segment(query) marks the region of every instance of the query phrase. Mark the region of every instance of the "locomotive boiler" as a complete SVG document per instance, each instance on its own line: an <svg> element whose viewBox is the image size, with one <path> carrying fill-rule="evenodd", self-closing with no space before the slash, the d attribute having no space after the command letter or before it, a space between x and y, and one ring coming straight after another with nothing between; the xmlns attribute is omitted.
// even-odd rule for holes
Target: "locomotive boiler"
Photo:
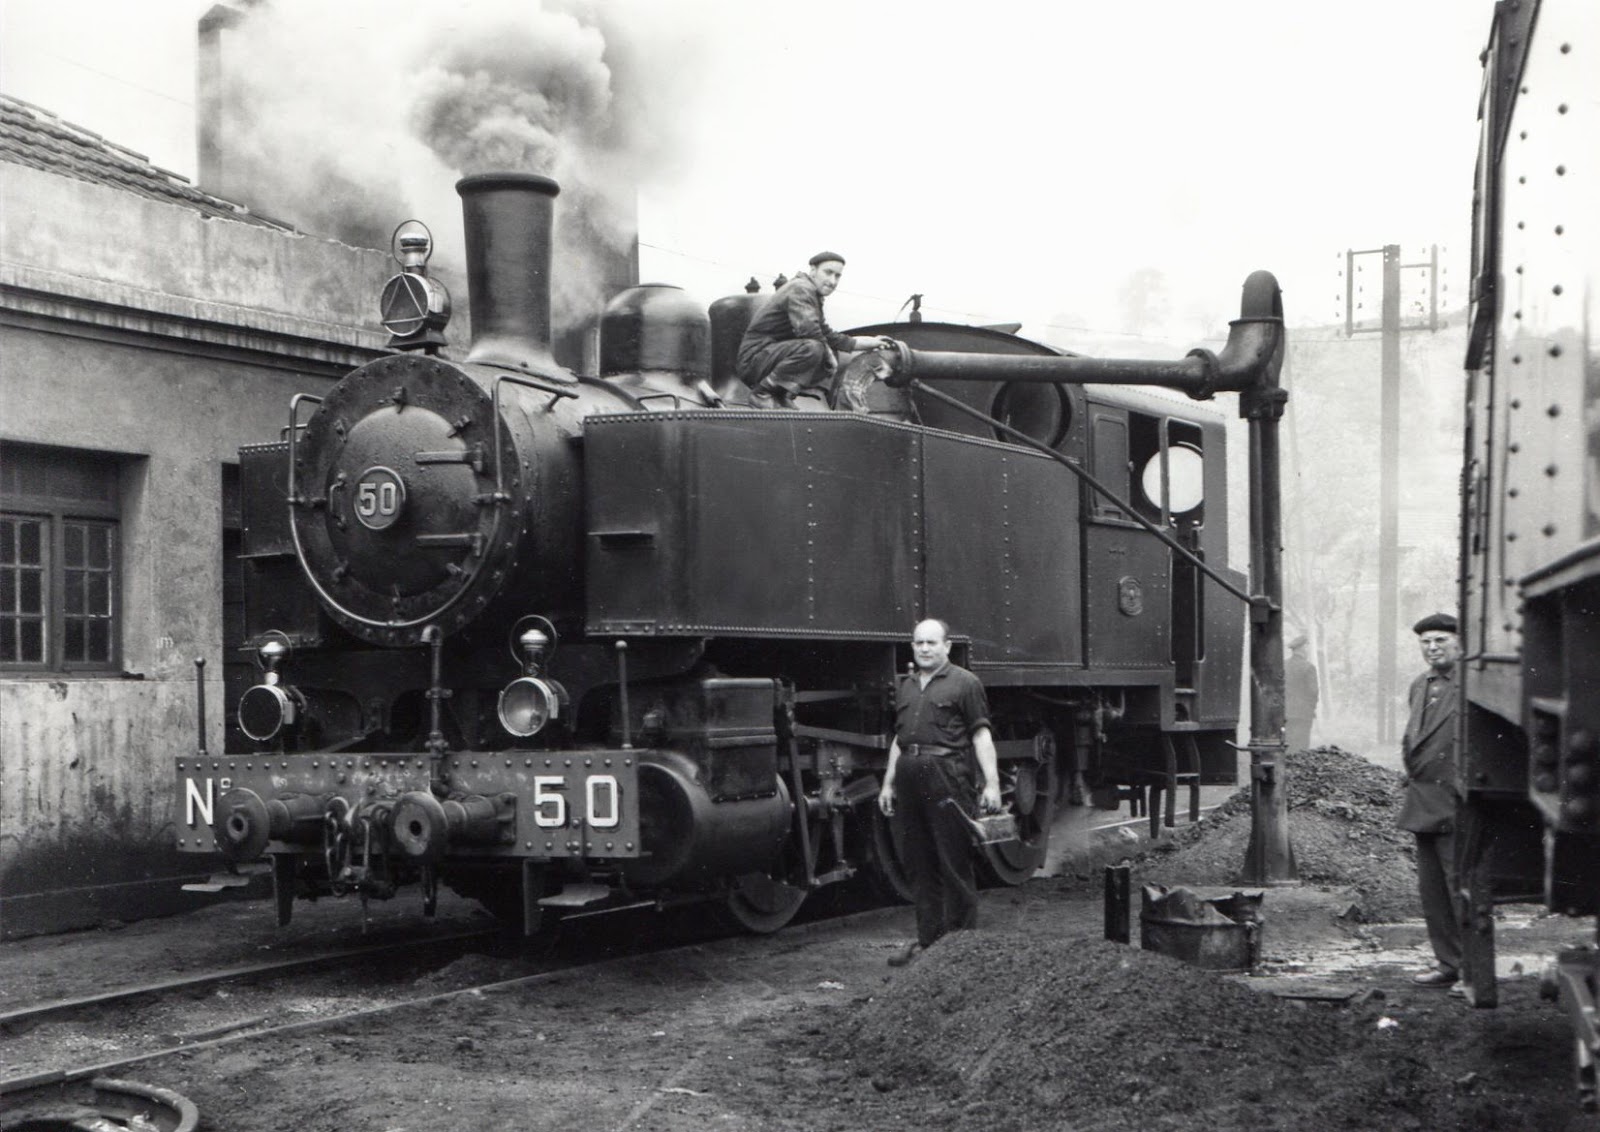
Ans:
<svg viewBox="0 0 1600 1132"><path fill-rule="evenodd" d="M1600 344L1600 237L1592 223L1596 168L1600 168L1600 72L1584 62L1586 52L1600 48L1592 13L1584 3L1523 0L1496 4L1484 64L1473 216L1473 291L1469 345L1460 596L1462 639L1461 782L1458 847L1464 924L1464 982L1476 1006L1495 1006L1494 906L1510 902L1542 903L1552 911L1589 918L1600 913L1600 469ZM1586 1108L1596 1106L1600 952L1591 947L1562 952L1546 973L1544 990L1562 1001L1573 1022L1579 1090Z"/></svg>
<svg viewBox="0 0 1600 1132"><path fill-rule="evenodd" d="M1019 836L975 850L998 882L1020 884L1042 863L1056 806L1139 797L1155 813L1181 791L1234 782L1244 612L1230 596L1224 422L1194 400L1053 379L1037 366L1087 361L997 330L922 322L861 329L900 340L900 356L861 356L842 367L836 389L796 411L753 410L731 364L757 295L718 301L708 314L677 289L653 284L623 292L601 314L598 374L572 374L550 356L550 234L556 184L533 174L487 174L461 180L473 333L462 360L447 357L441 336L449 301L425 273L427 238L419 226L397 232L403 270L384 292L394 352L353 371L323 397L296 396L283 438L241 450L246 628L260 676L229 709L238 742L176 759L181 848L241 865L269 860L281 922L298 899L345 893L383 899L414 885L429 910L441 882L532 932L547 915L649 904L713 903L751 931L781 928L813 890L863 872L889 895L909 892L876 799L892 727L892 685L913 623L936 616L954 626L957 656L989 689L1004 790ZM1238 350L1182 362L1203 397L1232 364L1261 364L1262 349ZM919 361L944 366L939 393L882 379Z"/></svg>

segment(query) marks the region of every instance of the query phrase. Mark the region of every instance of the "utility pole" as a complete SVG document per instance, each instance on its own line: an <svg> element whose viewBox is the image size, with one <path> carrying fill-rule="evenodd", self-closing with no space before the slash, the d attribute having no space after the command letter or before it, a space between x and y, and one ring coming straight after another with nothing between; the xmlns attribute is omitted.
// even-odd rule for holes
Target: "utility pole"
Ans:
<svg viewBox="0 0 1600 1132"><path fill-rule="evenodd" d="M1433 245L1428 263L1402 264L1399 245L1386 245L1380 249L1347 252L1346 283L1346 336L1369 331L1354 326L1354 260L1359 255L1382 254L1380 399L1378 605L1378 666L1375 704L1378 741L1387 742L1397 737L1396 684L1396 651L1398 642L1399 480L1400 394L1401 270L1419 268L1429 271L1430 304L1428 330L1437 330L1438 288L1438 247Z"/></svg>

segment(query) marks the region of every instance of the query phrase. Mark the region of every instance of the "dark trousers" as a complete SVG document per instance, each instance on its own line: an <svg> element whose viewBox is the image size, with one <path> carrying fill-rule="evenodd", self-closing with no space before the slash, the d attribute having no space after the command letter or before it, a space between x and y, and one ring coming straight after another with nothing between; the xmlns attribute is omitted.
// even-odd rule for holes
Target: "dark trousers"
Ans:
<svg viewBox="0 0 1600 1132"><path fill-rule="evenodd" d="M896 768L892 828L902 860L910 877L916 911L918 942L926 948L949 931L977 927L977 893L972 856L974 844L963 814L973 806L974 778L967 755L945 756L901 753Z"/></svg>
<svg viewBox="0 0 1600 1132"><path fill-rule="evenodd" d="M835 372L835 360L826 342L814 339L794 339L770 343L739 357L738 376L752 389L765 382L779 387L791 394L826 382Z"/></svg>
<svg viewBox="0 0 1600 1132"><path fill-rule="evenodd" d="M1459 971L1461 960L1461 931L1456 912L1455 833L1416 833L1419 890L1430 942L1440 968L1452 972Z"/></svg>

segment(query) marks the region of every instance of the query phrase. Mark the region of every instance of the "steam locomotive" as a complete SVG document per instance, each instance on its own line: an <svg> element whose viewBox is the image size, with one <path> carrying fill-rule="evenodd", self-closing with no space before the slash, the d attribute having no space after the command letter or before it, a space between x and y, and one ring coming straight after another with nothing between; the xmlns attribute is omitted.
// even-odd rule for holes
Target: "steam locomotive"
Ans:
<svg viewBox="0 0 1600 1132"><path fill-rule="evenodd" d="M956 659L980 674L989 692L1005 799L1017 836L973 849L996 881L1019 885L1043 862L1057 805L1135 799L1154 814L1182 790L1235 782L1244 610L1217 588L1230 580L1224 422L1200 404L1135 390L995 378L1002 365L1064 360L1063 352L996 329L916 321L857 329L954 362L941 396L881 380L892 361L877 353L846 360L833 391L793 412L751 409L732 360L760 295L731 296L702 309L673 286L647 285L621 293L601 314L598 375L573 374L552 361L549 309L554 182L529 174L481 174L461 180L473 337L464 361L443 356L448 298L426 272L428 234L412 223L396 232L401 270L383 299L394 351L350 373L323 397L296 396L283 438L240 451L245 618L259 677L229 710L239 742L175 759L180 848L241 865L268 859L281 923L299 898L351 894L384 899L414 885L430 913L441 882L532 933L549 916L648 904L713 903L752 932L781 929L812 891L861 873L902 899L910 890L876 800L892 727L892 684L914 622L935 615L955 627Z"/></svg>
<svg viewBox="0 0 1600 1132"><path fill-rule="evenodd" d="M1508 902L1536 902L1567 915L1600 914L1600 462L1600 425L1596 413L1600 376L1600 235L1593 227L1595 170L1600 167L1600 73L1582 61L1597 46L1594 17L1584 4L1522 0L1496 4L1484 65L1474 206L1474 279L1469 348L1460 602L1464 650L1461 734L1463 784L1458 851L1463 895L1465 982L1476 1006L1495 1006L1493 906ZM1600 992L1600 952L1588 947L1562 953L1546 974L1545 991L1563 1002L1574 1023L1579 1089L1586 1108L1596 1108L1597 996Z"/></svg>

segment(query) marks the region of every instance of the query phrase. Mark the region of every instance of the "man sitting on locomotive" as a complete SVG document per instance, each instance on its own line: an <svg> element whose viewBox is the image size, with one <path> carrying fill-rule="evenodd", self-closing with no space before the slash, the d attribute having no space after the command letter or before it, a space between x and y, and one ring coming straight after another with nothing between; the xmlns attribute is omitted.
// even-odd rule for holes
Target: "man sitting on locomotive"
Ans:
<svg viewBox="0 0 1600 1132"><path fill-rule="evenodd" d="M981 813L999 813L1002 808L997 753L992 739L987 700L977 676L949 662L949 628L940 620L925 620L915 627L912 644L915 672L899 676L896 692L896 728L879 797L880 810L892 820L895 841L912 883L918 937L888 961L899 967L948 932L977 926L977 896L968 813L975 793ZM981 792L976 792L974 762L985 780Z"/></svg>
<svg viewBox="0 0 1600 1132"><path fill-rule="evenodd" d="M856 338L833 331L823 317L823 300L836 290L845 264L842 256L825 250L810 258L810 269L785 283L759 308L742 338L737 361L737 375L750 389L753 407L794 409L793 397L801 391L823 385L831 379L837 366L837 352L855 352L892 346L892 340L886 337Z"/></svg>

